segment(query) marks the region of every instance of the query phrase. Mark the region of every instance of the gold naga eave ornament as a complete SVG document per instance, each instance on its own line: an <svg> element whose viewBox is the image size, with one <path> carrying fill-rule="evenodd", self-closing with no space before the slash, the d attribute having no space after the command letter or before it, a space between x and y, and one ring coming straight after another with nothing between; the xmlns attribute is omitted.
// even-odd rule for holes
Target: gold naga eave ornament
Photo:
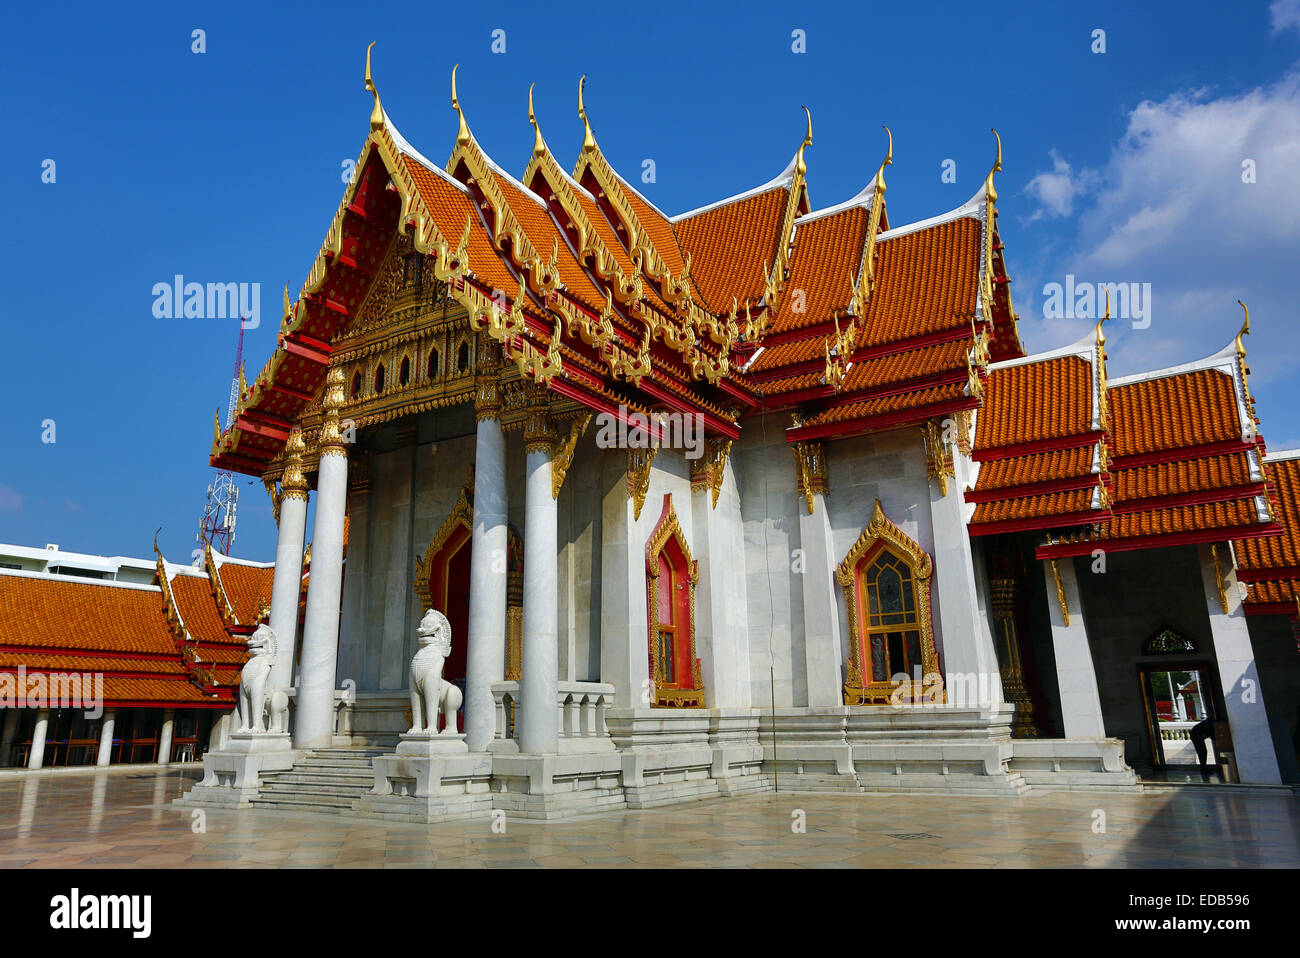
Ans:
<svg viewBox="0 0 1300 958"><path fill-rule="evenodd" d="M592 421L593 415L589 413L570 422L568 436L557 446L552 463L552 498L557 499L573 460L578 442Z"/></svg>
<svg viewBox="0 0 1300 958"><path fill-rule="evenodd" d="M1053 575L1058 604L1064 626L1070 626L1070 613L1064 586L1057 559L1050 559L1050 567Z"/></svg>
<svg viewBox="0 0 1300 958"><path fill-rule="evenodd" d="M704 455L693 461L691 471L691 486L693 493L707 490L711 492L711 508L716 508L720 492L725 476L725 467L732 445L732 439L706 439Z"/></svg>
<svg viewBox="0 0 1300 958"><path fill-rule="evenodd" d="M628 453L628 465L626 479L628 497L632 500L634 509L634 520L639 520L649 486L652 463L658 450L654 445L646 448L629 448Z"/></svg>

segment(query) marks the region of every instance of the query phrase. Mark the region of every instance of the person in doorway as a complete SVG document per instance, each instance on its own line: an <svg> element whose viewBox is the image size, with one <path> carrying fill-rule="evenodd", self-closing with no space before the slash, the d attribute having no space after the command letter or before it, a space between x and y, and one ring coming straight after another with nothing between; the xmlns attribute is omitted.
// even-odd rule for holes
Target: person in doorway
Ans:
<svg viewBox="0 0 1300 958"><path fill-rule="evenodd" d="M1191 729L1189 735L1198 758L1198 763L1203 781L1208 781L1210 777L1208 763L1206 740L1214 741L1213 721L1207 718L1196 725Z"/></svg>

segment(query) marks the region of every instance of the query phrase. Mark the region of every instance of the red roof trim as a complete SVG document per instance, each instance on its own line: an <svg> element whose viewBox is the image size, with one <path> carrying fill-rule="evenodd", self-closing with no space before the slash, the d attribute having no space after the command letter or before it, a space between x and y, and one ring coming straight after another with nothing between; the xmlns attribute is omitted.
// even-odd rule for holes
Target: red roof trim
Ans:
<svg viewBox="0 0 1300 958"><path fill-rule="evenodd" d="M1245 529L1235 527L1170 534L1164 534L1118 539L1102 539L1038 546L1034 556L1039 559L1060 558L1091 554L1095 550L1113 552L1172 547L1179 545L1271 536L1280 534L1284 531L1280 524L1272 523Z"/></svg>

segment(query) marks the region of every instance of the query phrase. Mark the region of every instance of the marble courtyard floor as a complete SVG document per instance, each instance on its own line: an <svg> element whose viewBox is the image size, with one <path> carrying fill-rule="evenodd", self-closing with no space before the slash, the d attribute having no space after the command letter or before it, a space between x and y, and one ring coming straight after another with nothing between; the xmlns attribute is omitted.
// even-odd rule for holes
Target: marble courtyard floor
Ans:
<svg viewBox="0 0 1300 958"><path fill-rule="evenodd" d="M771 793L643 811L617 812L567 823L506 822L505 834L493 834L490 820L424 826L290 812L206 809L205 831L192 830L192 811L168 804L199 778L197 769L141 769L0 777L0 868L499 867L734 867L766 868L943 867L1300 867L1300 801L1288 793L1170 789L1139 794L1043 793L1017 798ZM807 832L794 831L802 810Z"/></svg>

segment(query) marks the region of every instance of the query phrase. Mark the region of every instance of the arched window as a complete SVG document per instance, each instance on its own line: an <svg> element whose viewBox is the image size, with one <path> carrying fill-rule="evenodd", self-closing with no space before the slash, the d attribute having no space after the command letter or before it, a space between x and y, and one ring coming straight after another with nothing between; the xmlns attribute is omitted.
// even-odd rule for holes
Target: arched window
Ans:
<svg viewBox="0 0 1300 958"><path fill-rule="evenodd" d="M942 701L942 683L933 638L930 604L930 582L933 566L930 556L886 517L878 499L870 523L837 569L837 579L845 591L850 633L850 654L846 664L845 703L849 705L894 704L912 700L924 692L927 701ZM894 677L905 674L911 685L902 685Z"/></svg>
<svg viewBox="0 0 1300 958"><path fill-rule="evenodd" d="M649 675L652 686L652 705L656 707L705 707L705 695L699 660L696 656L694 633L694 591L698 578L698 567L692 557L672 506L671 494L665 494L662 515L646 547L646 560L649 631Z"/></svg>
<svg viewBox="0 0 1300 958"><path fill-rule="evenodd" d="M375 395L381 395L385 387L385 378L386 374L385 367L382 363L377 368L374 377L374 391Z"/></svg>
<svg viewBox="0 0 1300 958"><path fill-rule="evenodd" d="M362 379L360 371L357 371L352 378L351 387L351 398L356 399L360 397L362 385Z"/></svg>
<svg viewBox="0 0 1300 958"><path fill-rule="evenodd" d="M399 386L404 387L408 385L410 381L410 374L411 362L409 356L404 356L401 361L399 368Z"/></svg>
<svg viewBox="0 0 1300 958"><path fill-rule="evenodd" d="M462 342L458 348L456 359L457 373L463 373L468 372L469 368L469 347L467 342Z"/></svg>
<svg viewBox="0 0 1300 958"><path fill-rule="evenodd" d="M438 377L440 370L440 358L439 351L435 348L431 348L427 365L427 378L432 381Z"/></svg>

